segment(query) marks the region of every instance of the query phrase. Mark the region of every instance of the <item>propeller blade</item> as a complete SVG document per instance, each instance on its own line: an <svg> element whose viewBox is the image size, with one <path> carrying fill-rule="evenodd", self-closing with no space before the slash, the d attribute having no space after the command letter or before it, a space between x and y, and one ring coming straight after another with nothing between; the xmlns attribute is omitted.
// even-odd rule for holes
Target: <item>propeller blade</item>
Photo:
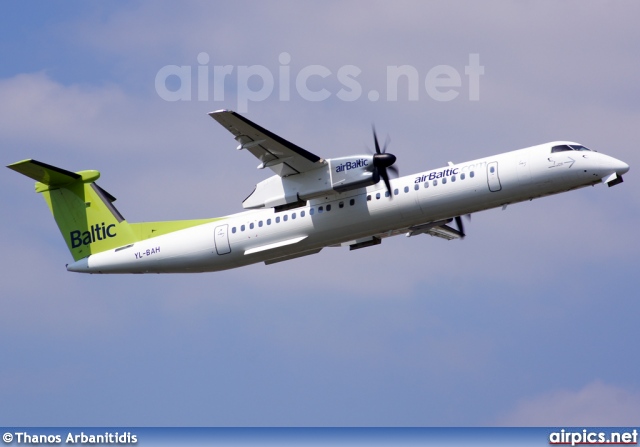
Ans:
<svg viewBox="0 0 640 447"><path fill-rule="evenodd" d="M385 142L382 148L382 153L386 153L386 150L390 142L390 137L387 135Z"/></svg>
<svg viewBox="0 0 640 447"><path fill-rule="evenodd" d="M383 148L381 150L374 124L372 125L372 129L376 154L373 155L373 164L379 176L384 182L390 198L394 198L391 189L388 169L395 175L398 176L398 169L392 166L396 161L396 157L392 154L386 152L390 139L387 135Z"/></svg>
<svg viewBox="0 0 640 447"><path fill-rule="evenodd" d="M390 166L388 169L394 176L399 177L399 169L394 166Z"/></svg>
<svg viewBox="0 0 640 447"><path fill-rule="evenodd" d="M380 146L379 145L377 135L375 129L375 128L372 124L372 127L374 139L376 154L381 154Z"/></svg>
<svg viewBox="0 0 640 447"><path fill-rule="evenodd" d="M462 218L462 216L458 216L454 218L459 231L461 234L461 239L464 239L465 236L463 223ZM467 214L463 215L470 221L471 219L471 214Z"/></svg>
<svg viewBox="0 0 640 447"><path fill-rule="evenodd" d="M458 217L455 217L456 224L460 233L461 233L461 239L464 239L465 236L463 224L461 216L456 216Z"/></svg>
<svg viewBox="0 0 640 447"><path fill-rule="evenodd" d="M393 195L391 191L390 183L388 175L386 169L383 168L379 170L381 176L383 180L387 190L389 193L389 197L393 199Z"/></svg>

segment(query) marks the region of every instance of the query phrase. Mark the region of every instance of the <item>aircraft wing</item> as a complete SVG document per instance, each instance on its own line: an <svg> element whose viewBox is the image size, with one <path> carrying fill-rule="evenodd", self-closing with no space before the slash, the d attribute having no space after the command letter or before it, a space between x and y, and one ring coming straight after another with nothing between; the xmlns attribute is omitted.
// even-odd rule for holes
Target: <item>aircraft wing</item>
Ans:
<svg viewBox="0 0 640 447"><path fill-rule="evenodd" d="M447 219L445 220L437 221L409 227L407 234L407 236L413 236L421 234L428 234L432 236L439 237L447 240L460 239L465 236L460 231L447 225L453 219Z"/></svg>
<svg viewBox="0 0 640 447"><path fill-rule="evenodd" d="M447 240L460 239L462 236L459 231L446 225L441 225L443 226L431 228L424 233L433 236L439 237Z"/></svg>
<svg viewBox="0 0 640 447"><path fill-rule="evenodd" d="M446 219L441 221L429 222L424 224L416 225L410 227L384 232L373 236L382 239L388 237L395 236L399 234L404 234L409 237L410 237L422 234L428 234L432 236L439 237L448 240L460 239L464 236L460 231L447 225L453 219ZM348 246L351 243L347 243Z"/></svg>
<svg viewBox="0 0 640 447"><path fill-rule="evenodd" d="M228 110L220 110L209 113L210 116L231 132L239 143L238 149L246 149L259 159L261 163L258 168L268 167L278 175L284 177L316 169L328 163L326 161L269 131L236 113Z"/></svg>

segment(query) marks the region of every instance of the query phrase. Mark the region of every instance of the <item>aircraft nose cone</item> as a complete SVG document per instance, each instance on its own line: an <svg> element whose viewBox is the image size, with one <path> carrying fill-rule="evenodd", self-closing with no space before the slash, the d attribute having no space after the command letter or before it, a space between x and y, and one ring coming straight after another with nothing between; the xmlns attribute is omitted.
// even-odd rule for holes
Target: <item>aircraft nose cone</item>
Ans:
<svg viewBox="0 0 640 447"><path fill-rule="evenodd" d="M630 168L628 164L622 161L610 156L605 156L602 162L601 166L609 172L614 171L617 175L621 175L627 173Z"/></svg>
<svg viewBox="0 0 640 447"><path fill-rule="evenodd" d="M616 172L619 176L628 172L630 168L628 164L619 160L616 160L617 164L616 168Z"/></svg>

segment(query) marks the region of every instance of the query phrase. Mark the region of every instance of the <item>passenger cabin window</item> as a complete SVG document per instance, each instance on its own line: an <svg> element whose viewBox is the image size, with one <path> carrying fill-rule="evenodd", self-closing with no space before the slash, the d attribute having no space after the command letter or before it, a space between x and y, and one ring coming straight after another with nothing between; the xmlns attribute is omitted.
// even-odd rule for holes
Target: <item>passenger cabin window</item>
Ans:
<svg viewBox="0 0 640 447"><path fill-rule="evenodd" d="M380 199L381 196L379 192L377 193L376 194L376 199Z"/></svg>
<svg viewBox="0 0 640 447"><path fill-rule="evenodd" d="M343 208L344 206L344 202L340 201L342 202L339 202L339 208Z"/></svg>
<svg viewBox="0 0 640 447"><path fill-rule="evenodd" d="M250 223L249 227L250 229L254 229L254 223Z"/></svg>
<svg viewBox="0 0 640 447"><path fill-rule="evenodd" d="M326 211L328 212L331 211L331 206L329 203L326 207Z"/></svg>
<svg viewBox="0 0 640 447"><path fill-rule="evenodd" d="M355 199L351 198L353 199L350 199L350 206L353 206L355 203Z"/></svg>
<svg viewBox="0 0 640 447"><path fill-rule="evenodd" d="M414 190L417 190L415 191L419 190L419 184L416 183L414 186Z"/></svg>
<svg viewBox="0 0 640 447"><path fill-rule="evenodd" d="M404 192L407 193L409 192L409 187L407 186L404 187Z"/></svg>

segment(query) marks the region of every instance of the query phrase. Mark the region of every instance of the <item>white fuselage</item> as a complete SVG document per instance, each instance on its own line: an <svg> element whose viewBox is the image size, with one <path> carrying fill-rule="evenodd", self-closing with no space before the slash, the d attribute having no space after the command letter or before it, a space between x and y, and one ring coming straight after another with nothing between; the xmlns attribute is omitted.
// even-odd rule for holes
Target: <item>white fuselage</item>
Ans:
<svg viewBox="0 0 640 447"><path fill-rule="evenodd" d="M629 169L628 165L614 158L592 151L574 151L551 153L551 147L563 142L554 142L405 176L391 181L392 197L385 197L386 189L382 181L372 186L312 199L305 206L275 213L274 208L247 211L225 217L213 222L138 242L130 246L95 254L69 265L69 271L93 273L138 273L203 272L224 270L260 262L270 263L315 253L327 246L352 245L370 239L409 233L415 228L434 222L445 221L454 217L595 184L614 174L621 175Z"/></svg>

